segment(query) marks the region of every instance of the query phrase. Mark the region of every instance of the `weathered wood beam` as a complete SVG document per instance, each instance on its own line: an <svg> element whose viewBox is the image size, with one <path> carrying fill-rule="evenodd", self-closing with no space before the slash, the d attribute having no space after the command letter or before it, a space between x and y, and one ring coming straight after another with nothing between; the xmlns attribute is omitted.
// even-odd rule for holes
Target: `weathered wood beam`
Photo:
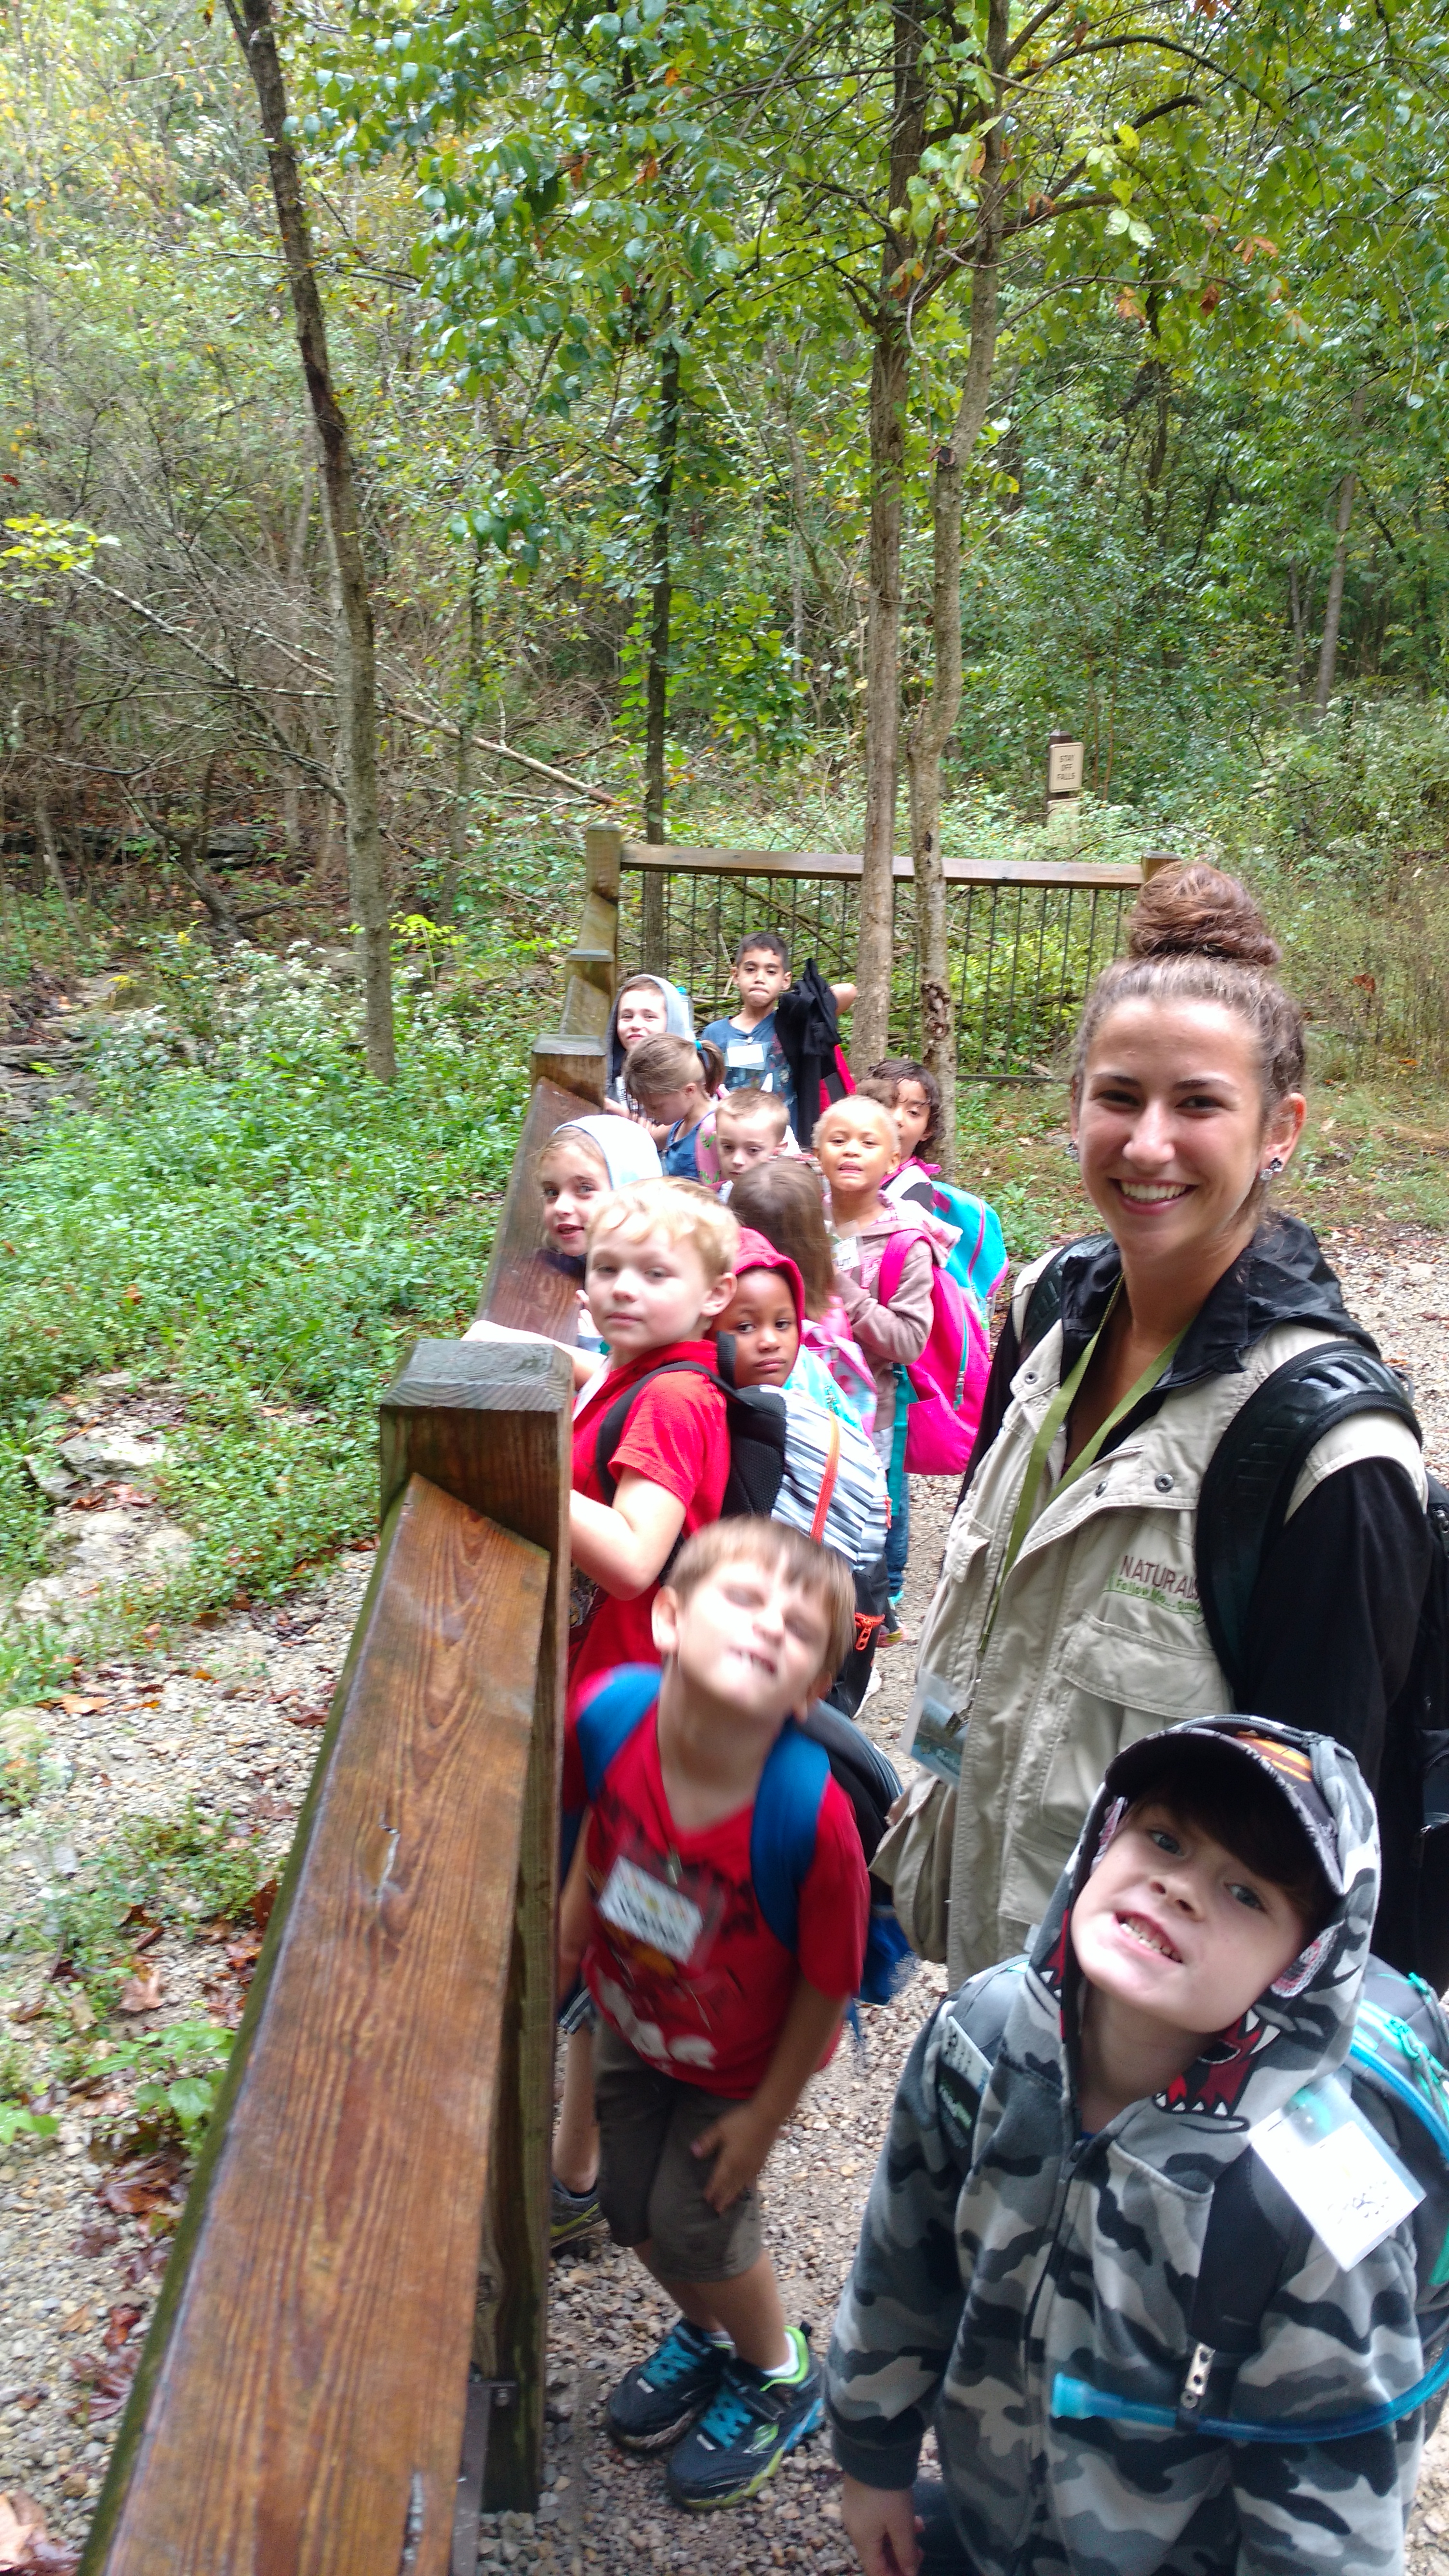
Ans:
<svg viewBox="0 0 1449 2576"><path fill-rule="evenodd" d="M547 1553L549 1573L536 1656L532 1726L517 1870L517 1904L510 1960L492 1998L495 2016L502 2000L503 2046L494 2098L494 2149L490 2164L485 2266L479 2278L473 2356L486 2376L515 2380L518 2400L495 2414L489 2432L486 2499L493 2509L533 2509L539 2493L543 2457L551 2139L555 2026L555 1934L561 1717L568 1631L572 1373L566 1352L544 1341L477 1343L422 1340L381 1404L383 1507L410 1475L424 1474Z"/></svg>
<svg viewBox="0 0 1449 2576"><path fill-rule="evenodd" d="M514 1160L477 1309L479 1317L521 1329L535 1331L572 1345L576 1338L578 1279L548 1250L542 1227L542 1202L535 1175L536 1158L557 1128L571 1119L596 1114L599 1103L545 1078L536 1080Z"/></svg>
<svg viewBox="0 0 1449 2576"><path fill-rule="evenodd" d="M559 1588L553 1574L567 1415L566 1361L556 1365L520 1435L494 1428L515 1464L508 1476L467 1478L476 1493L531 1482L522 1536L407 1468L408 1440L393 1444L395 1477L378 1560L337 1693L237 2042L185 2211L83 2561L88 2576L425 2576L443 2576L451 2540L483 2208L490 2185L492 2102L520 2076L499 1998L518 1950L519 1882L526 1877L535 1978L547 1973L548 1936L539 1936L537 1851L537 1775L554 1761ZM536 2185L520 2224L532 2228Z"/></svg>
<svg viewBox="0 0 1449 2576"><path fill-rule="evenodd" d="M693 874L741 875L810 880L859 880L863 868L859 852L788 852L766 849L739 849L624 841L621 852L622 866L635 871ZM1069 861L975 861L947 856L943 868L948 883L1033 884L1066 887L1137 887L1143 882L1142 869L1135 863L1093 863ZM912 861L908 855L897 855L892 863L895 881L912 882Z"/></svg>

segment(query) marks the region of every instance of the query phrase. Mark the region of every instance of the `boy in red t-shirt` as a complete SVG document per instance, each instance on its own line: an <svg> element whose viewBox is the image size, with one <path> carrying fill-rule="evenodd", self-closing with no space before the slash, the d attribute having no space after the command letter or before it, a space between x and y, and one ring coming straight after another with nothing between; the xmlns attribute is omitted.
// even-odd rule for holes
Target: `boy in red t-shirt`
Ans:
<svg viewBox="0 0 1449 2576"><path fill-rule="evenodd" d="M586 1238L585 1294L609 1360L578 1398L573 1439L571 1627L565 1714L570 1719L601 1674L627 1662L656 1662L651 1613L659 1576L677 1541L718 1517L731 1464L726 1409L718 1387L690 1369L662 1377L638 1397L611 1458L612 1501L598 1476L598 1439L605 1415L631 1386L669 1361L694 1360L713 1376L718 1354L704 1333L732 1299L739 1227L711 1193L696 1184L663 1179L630 1185L595 1203ZM594 2183L597 2154L590 2033L580 2029L568 2041L562 2106L555 2140L551 2237L555 2248L591 2230L601 2219Z"/></svg>
<svg viewBox="0 0 1449 2576"><path fill-rule="evenodd" d="M606 2421L622 2446L648 2452L676 2442L667 2477L674 2501L697 2510L732 2504L756 2492L821 2416L820 2378L804 2330L787 2329L762 2230L756 2180L810 2076L829 2054L862 1971L870 1893L858 1830L847 1797L829 1774L804 1838L810 1862L795 1887L793 1947L770 1928L752 1870L752 1833L762 1774L787 1721L829 1686L854 1637L854 1587L843 1559L788 1526L734 1517L693 1537L653 1604L654 1642L666 1660L657 1693L634 1715L635 1675L598 1691L567 1732L564 1807L589 1807L561 1908L561 1977L567 1987L580 1967L603 2023L595 2048L601 2203L615 2241L632 2246L682 2312L663 2344L610 2393ZM773 1811L765 1842L772 1851L781 1828Z"/></svg>

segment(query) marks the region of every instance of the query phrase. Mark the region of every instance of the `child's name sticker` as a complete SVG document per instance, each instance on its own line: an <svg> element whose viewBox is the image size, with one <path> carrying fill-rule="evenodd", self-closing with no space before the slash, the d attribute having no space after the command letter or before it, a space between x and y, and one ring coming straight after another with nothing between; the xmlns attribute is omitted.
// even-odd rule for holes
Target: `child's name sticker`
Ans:
<svg viewBox="0 0 1449 2576"><path fill-rule="evenodd" d="M1352 2268L1378 2246L1426 2196L1359 2110L1342 2082L1328 2077L1301 2089L1280 2112L1275 2113L1249 2130L1249 2141L1344 2271Z"/></svg>
<svg viewBox="0 0 1449 2576"><path fill-rule="evenodd" d="M620 1856L616 1861L599 1902L599 1912L610 1924L683 1966L693 1953L704 1926L703 1913L690 1897Z"/></svg>
<svg viewBox="0 0 1449 2576"><path fill-rule="evenodd" d="M761 1041L750 1039L729 1041L726 1052L729 1070L763 1069L766 1061L766 1049Z"/></svg>

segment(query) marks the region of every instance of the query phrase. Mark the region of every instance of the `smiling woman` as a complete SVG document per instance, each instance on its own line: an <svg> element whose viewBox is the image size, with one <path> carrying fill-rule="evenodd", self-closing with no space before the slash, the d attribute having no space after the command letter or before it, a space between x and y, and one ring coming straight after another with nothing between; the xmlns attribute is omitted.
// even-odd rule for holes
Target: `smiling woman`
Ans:
<svg viewBox="0 0 1449 2576"><path fill-rule="evenodd" d="M1272 1181L1292 1157L1304 1120L1302 1015L1271 974L1279 951L1243 887L1197 863L1162 870L1137 904L1128 953L1100 978L1085 1007L1072 1080L1071 1124L1084 1189L1105 1228L1023 1274L997 1351L976 1446L921 1645L914 1703L916 1756L941 1776L886 1852L905 1929L961 1978L1026 1946L1113 1756L1163 1723L1232 1710L1236 1702L1203 1613L1198 1504L1206 1468L1242 1405L1282 1365L1323 1344L1375 1345L1351 1317L1310 1229L1270 1206ZM1407 1421L1366 1409L1309 1446L1248 1604L1236 1706L1335 1736L1355 1753L1376 1796L1386 1865L1374 1948L1405 1970L1420 1967L1435 1945L1437 1900L1423 1883L1415 1735L1416 1639L1432 1559L1422 1455ZM948 1922L921 1919L920 1887L944 1889L950 1839Z"/></svg>

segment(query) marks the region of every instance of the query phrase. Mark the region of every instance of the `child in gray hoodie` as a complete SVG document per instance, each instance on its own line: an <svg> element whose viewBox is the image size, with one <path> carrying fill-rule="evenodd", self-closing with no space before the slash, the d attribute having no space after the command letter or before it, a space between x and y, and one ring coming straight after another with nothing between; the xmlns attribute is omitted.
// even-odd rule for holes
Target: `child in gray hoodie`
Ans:
<svg viewBox="0 0 1449 2576"><path fill-rule="evenodd" d="M1326 2105L1352 2042L1378 1892L1375 1810L1353 1758L1330 1739L1239 1716L1196 1720L1136 1742L1113 1761L1030 1955L977 1975L933 2015L906 2065L830 2352L827 2405L846 2484L843 2520L870 2576L1287 2576L1304 2568L1398 2576L1423 2438L1423 2407L1346 2439L1314 2441L1314 2426L1373 2410L1416 2388L1422 2373L1414 2231L1404 2210L1345 2267L1316 2230L1330 2215L1252 2133L1309 2089ZM1212 2307L1250 2229L1262 2251L1229 2336ZM1229 2441L1197 2426L1194 2416L1303 2427L1298 2440ZM944 2483L911 2490L927 2426L935 2427ZM1381 2179L1378 2218L1396 2206Z"/></svg>

